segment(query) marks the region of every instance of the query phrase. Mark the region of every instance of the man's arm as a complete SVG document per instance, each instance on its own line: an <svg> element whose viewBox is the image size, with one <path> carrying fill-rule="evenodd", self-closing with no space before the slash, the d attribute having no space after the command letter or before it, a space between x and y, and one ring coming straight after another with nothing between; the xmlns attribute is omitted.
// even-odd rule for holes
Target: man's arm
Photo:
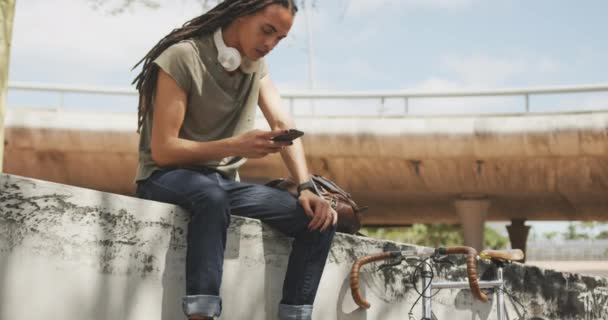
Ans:
<svg viewBox="0 0 608 320"><path fill-rule="evenodd" d="M278 91L271 80L269 74L260 80L260 88L259 105L265 117L273 131L283 131L289 129L296 128L295 123L291 117L285 109L281 107L281 99ZM308 190L304 190L298 200L312 220L309 226L310 230L320 229L322 231L326 229L331 223L336 224L337 220L337 215L325 200ZM309 172L306 161L303 147L301 139L296 139L291 146L284 148L281 152L282 159L292 176L299 185L310 180Z"/></svg>
<svg viewBox="0 0 608 320"><path fill-rule="evenodd" d="M271 138L281 133L255 130L236 137L206 142L201 142L184 139L179 137L179 131L183 123L186 112L187 100L187 94L177 83L177 82L161 69L158 76L156 93L154 103L154 112L151 142L152 158L158 166L185 165L199 165L210 160L219 160L228 156L234 156L238 155L250 158L257 158L280 151L284 144L273 142Z"/></svg>
<svg viewBox="0 0 608 320"><path fill-rule="evenodd" d="M272 130L284 130L296 128L294 121L284 108L281 107L281 99L278 91L272 82L269 75L260 80L260 91L259 104L262 111ZM309 173L302 144L301 139L296 139L291 146L283 149L281 155L285 164L295 180L299 184L310 180Z"/></svg>

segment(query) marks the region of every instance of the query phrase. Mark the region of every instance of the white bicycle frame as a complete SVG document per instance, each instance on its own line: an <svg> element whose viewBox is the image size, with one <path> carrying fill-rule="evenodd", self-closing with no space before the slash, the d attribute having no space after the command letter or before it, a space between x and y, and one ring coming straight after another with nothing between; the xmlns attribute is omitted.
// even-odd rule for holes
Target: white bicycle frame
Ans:
<svg viewBox="0 0 608 320"><path fill-rule="evenodd" d="M387 251L362 257L355 261L351 269L350 284L353 300L362 308L367 309L372 307L361 294L359 284L359 273L362 266L373 262L398 258L397 262L390 263L382 266L380 268L396 266L410 257L422 258L422 268L418 265L414 274L420 269L423 286L422 293L416 289L421 296L415 301L422 299L422 320L435 320L432 311L432 291L436 289L470 289L473 298L486 303L491 301L486 294L480 290L484 288L495 288L497 305L497 320L506 320L506 313L504 296L505 285L503 275L504 263L524 259L524 254L520 249L502 250L484 250L478 254L476 250L470 247L462 246L449 246L451 247L427 248L417 248L412 250L394 251ZM433 281L433 265L442 261L440 257L455 254L466 254L466 261L468 281ZM497 267L497 275L495 280L485 281L479 281L477 273L477 260L481 259L490 259ZM429 258L434 262L427 262Z"/></svg>
<svg viewBox="0 0 608 320"><path fill-rule="evenodd" d="M423 286L422 299L422 312L423 316L422 320L433 320L432 309L432 289L468 289L469 285L468 281L448 281L438 282L432 281L432 275L431 266L425 262L422 273ZM492 281L479 281L479 288L497 288L496 292L497 310L497 320L505 320L504 291L503 268L499 264L497 272L497 279Z"/></svg>

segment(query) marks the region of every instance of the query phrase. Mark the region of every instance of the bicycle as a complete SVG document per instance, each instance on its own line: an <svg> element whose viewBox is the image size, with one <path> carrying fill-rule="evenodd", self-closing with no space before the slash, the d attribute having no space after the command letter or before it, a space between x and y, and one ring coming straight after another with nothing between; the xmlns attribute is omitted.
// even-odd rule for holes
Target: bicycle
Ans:
<svg viewBox="0 0 608 320"><path fill-rule="evenodd" d="M480 288L495 288L497 299L497 320L504 320L505 316L503 268L504 264L523 259L524 255L520 249L506 250L484 250L478 255L474 248L463 246L455 246L451 247L429 248L420 248L409 250L384 252L363 257L354 262L350 274L350 281L351 293L354 300L360 307L367 309L372 306L362 297L359 288L359 273L362 266L372 262L393 259L397 261L383 265L379 269L396 266L413 257L418 259L425 258L417 265L416 270L412 276L414 278L419 269L424 283L422 293L414 286L419 295L409 312L409 318L413 319L412 310L422 297L422 320L433 320L432 305L432 297L431 290L436 289L462 289L469 288L473 297L483 302L489 302L488 296ZM461 254L466 255L466 261L468 281L447 281L439 282L433 281L434 274L429 260L436 264L446 261L447 256ZM478 281L477 276L477 258L491 260L497 267L497 275L496 280L486 281Z"/></svg>

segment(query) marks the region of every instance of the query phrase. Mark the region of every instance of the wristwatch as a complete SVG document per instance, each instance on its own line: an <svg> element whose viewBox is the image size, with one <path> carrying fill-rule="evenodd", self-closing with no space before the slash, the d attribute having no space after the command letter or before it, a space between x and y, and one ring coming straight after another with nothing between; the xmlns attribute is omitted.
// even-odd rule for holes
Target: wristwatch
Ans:
<svg viewBox="0 0 608 320"><path fill-rule="evenodd" d="M311 191L317 195L319 195L319 193L317 189L315 184L311 181L307 181L297 186L297 197L299 198L302 191L307 189Z"/></svg>

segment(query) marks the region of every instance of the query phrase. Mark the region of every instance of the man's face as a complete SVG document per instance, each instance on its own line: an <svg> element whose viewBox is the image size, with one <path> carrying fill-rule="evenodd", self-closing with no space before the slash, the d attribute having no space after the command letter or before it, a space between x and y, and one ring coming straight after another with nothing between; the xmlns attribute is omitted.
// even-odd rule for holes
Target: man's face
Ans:
<svg viewBox="0 0 608 320"><path fill-rule="evenodd" d="M286 37L293 23L294 19L290 9L284 7L278 4L273 4L254 14L240 18L239 25L239 41L242 53L251 60L256 61L268 54L282 39Z"/></svg>

